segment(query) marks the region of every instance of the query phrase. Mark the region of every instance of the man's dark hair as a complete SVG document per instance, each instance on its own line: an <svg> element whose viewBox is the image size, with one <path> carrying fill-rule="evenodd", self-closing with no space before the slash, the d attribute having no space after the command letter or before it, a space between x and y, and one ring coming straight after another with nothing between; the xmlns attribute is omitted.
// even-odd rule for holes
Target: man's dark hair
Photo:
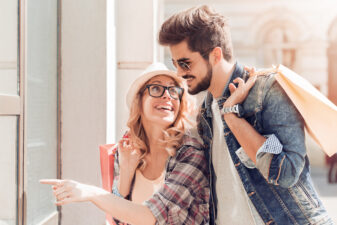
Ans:
<svg viewBox="0 0 337 225"><path fill-rule="evenodd" d="M159 33L159 43L162 45L174 45L186 40L189 48L191 51L198 52L207 60L210 52L216 47L221 47L224 59L230 63L233 59L233 50L229 26L225 17L216 12L207 5L202 5L204 6L194 7L173 15L164 22Z"/></svg>

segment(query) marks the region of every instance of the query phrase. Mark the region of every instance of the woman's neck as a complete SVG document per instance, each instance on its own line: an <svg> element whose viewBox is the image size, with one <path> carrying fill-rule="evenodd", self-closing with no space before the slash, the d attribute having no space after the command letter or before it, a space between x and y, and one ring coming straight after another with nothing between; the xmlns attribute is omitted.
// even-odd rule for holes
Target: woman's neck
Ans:
<svg viewBox="0 0 337 225"><path fill-rule="evenodd" d="M159 153L163 153L159 150L164 150L165 148L165 146L163 142L161 141L164 139L164 135L163 130L164 132L165 128L160 126L151 124L152 125L143 124L146 135L148 139L149 151L150 154L156 155Z"/></svg>
<svg viewBox="0 0 337 225"><path fill-rule="evenodd" d="M147 165L144 171L142 171L144 176L149 179L154 179L158 177L162 172L164 170L166 161L169 156L169 155L165 148L165 143L163 143L164 133L162 132L166 129L157 125L152 126L154 125L148 126L144 125L144 127L148 140L149 150L148 148L148 153L145 157L146 162L147 160Z"/></svg>

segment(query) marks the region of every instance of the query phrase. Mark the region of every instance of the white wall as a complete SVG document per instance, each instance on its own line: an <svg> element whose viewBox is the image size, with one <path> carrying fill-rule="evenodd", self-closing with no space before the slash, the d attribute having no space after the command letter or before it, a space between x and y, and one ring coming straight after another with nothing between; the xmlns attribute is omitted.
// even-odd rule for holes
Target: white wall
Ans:
<svg viewBox="0 0 337 225"><path fill-rule="evenodd" d="M116 21L117 23L117 64L116 97L117 95L116 104L116 138L119 139L126 130L126 125L129 114L125 98L130 85L135 78L149 65L153 62L159 60L161 56L157 40L157 33L162 20L163 10L161 0L143 0L141 1L127 0L117 1L116 7L117 17Z"/></svg>
<svg viewBox="0 0 337 225"><path fill-rule="evenodd" d="M74 179L86 183L100 186L101 182L98 146L106 142L106 81L107 77L106 72L106 0L78 0L66 1L62 1L61 17L62 19L61 30L61 57L62 61L61 72L61 105L62 109L61 120L61 142L62 160L61 164L62 170L62 178ZM83 225L104 224L105 220L104 213L93 205L88 203L83 203L79 204L72 204L62 207L62 214L61 225L70 225L79 224Z"/></svg>
<svg viewBox="0 0 337 225"><path fill-rule="evenodd" d="M0 185L1 189L0 198L0 224L4 223L15 224L17 211L16 208L17 190L16 178L17 180L17 162L16 158L17 154L17 116L0 116ZM18 48L17 43L17 29L18 19L17 8L18 6L16 1L0 1L0 28L1 32L0 43L0 95L4 95L3 100L1 113L7 109L8 109L8 102L6 105L6 95L11 94L9 95L17 96L18 92L17 83L17 52Z"/></svg>
<svg viewBox="0 0 337 225"><path fill-rule="evenodd" d="M61 76L61 89L62 125L61 129L62 173L62 178L75 180L100 186L101 182L98 146L99 144L115 142L125 130L128 113L125 101L126 92L131 82L150 64L159 58L160 53L156 38L159 25L159 19L163 15L158 13L163 1L153 0L136 1L132 0L115 1L113 2L102 0L91 1L87 0L76 1L62 1L61 52L62 65ZM63 205L61 224L66 225L79 224L84 225L103 224L105 219L104 213L89 203Z"/></svg>

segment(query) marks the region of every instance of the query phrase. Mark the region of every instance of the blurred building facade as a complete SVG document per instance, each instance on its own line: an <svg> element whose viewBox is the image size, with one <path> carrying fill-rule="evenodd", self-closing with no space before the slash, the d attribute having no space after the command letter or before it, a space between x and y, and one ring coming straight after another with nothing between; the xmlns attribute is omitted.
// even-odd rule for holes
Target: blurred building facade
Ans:
<svg viewBox="0 0 337 225"><path fill-rule="evenodd" d="M67 225L78 224L82 225L105 224L104 214L90 203L72 204L57 209L53 204L54 200L50 188L39 184L38 180L42 178L53 178L74 179L85 183L101 186L98 147L102 143L114 143L125 132L128 112L125 102L125 96L131 81L149 65L154 61L164 61L171 67L169 52L157 44L157 32L163 20L175 12L201 4L208 4L229 18L236 57L243 64L259 67L268 67L272 64L283 63L305 77L336 103L337 73L337 12L336 4L332 0L268 1L257 0L251 1L246 0L230 1L219 0L207 1L187 0L183 1L173 0L76 0L72 1L56 0L24 0L10 1L0 0L0 29L2 33L0 40L0 184L0 225L53 225L58 224ZM314 164L322 165L324 157L315 144L308 139Z"/></svg>
<svg viewBox="0 0 337 225"><path fill-rule="evenodd" d="M229 24L230 24L235 57L242 64L259 68L269 68L273 65L283 64L304 77L331 100L337 104L337 33L337 3L332 0L325 0L321 1L315 0L303 0L295 1L287 0L283 1L279 0L266 1L262 0L256 0L252 1L246 0L231 1L227 0L187 0L183 1L175 0L165 0L165 18L178 11L199 5L205 4L209 5L222 14L227 17ZM307 141L308 153L312 164L318 166L323 166L325 162L324 155L319 146L307 135ZM169 52L165 50L165 61L169 66L171 63Z"/></svg>
<svg viewBox="0 0 337 225"><path fill-rule="evenodd" d="M335 44L337 41L337 14L336 3L331 0L325 0L321 1L313 0L306 1L302 0L298 1L293 1L289 0L283 1L276 0L270 1L257 0L251 1L244 0L234 1L212 0L214 1L190 0L183 1L171 0L166 0L165 11L165 18L177 11L197 5L208 4L227 17L231 28L234 47L234 53L236 57L241 63L259 68L274 65L282 64L294 70L306 78L320 90L327 95L328 91L328 81L333 75L337 73L334 63L336 52ZM336 82L332 85L336 86Z"/></svg>

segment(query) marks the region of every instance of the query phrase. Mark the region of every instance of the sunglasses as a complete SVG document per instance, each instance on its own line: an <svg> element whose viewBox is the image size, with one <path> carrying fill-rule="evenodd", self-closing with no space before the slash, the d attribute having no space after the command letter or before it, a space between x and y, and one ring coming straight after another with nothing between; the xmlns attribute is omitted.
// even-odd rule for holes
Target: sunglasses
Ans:
<svg viewBox="0 0 337 225"><path fill-rule="evenodd" d="M174 65L177 69L178 65L184 72L187 72L191 70L191 63L189 58L183 58L176 60L172 59L173 66ZM203 57L201 58L200 58L195 61L193 61L193 63L197 63L202 59L206 60L205 59L207 58L208 60L208 57L205 57L209 55L209 51L206 51L206 52L202 54L201 53L199 54Z"/></svg>
<svg viewBox="0 0 337 225"><path fill-rule="evenodd" d="M156 98L162 97L165 91L168 90L169 94L173 99L177 100L179 99L180 101L182 97L184 92L184 89L180 87L176 86L165 86L158 84L150 84L145 86L145 89L148 89L149 95Z"/></svg>
<svg viewBox="0 0 337 225"><path fill-rule="evenodd" d="M184 72L190 71L191 67L190 69L190 64L192 63L181 60L177 60L176 62L173 58L172 61L173 65L177 68L178 66L184 71L186 71Z"/></svg>

